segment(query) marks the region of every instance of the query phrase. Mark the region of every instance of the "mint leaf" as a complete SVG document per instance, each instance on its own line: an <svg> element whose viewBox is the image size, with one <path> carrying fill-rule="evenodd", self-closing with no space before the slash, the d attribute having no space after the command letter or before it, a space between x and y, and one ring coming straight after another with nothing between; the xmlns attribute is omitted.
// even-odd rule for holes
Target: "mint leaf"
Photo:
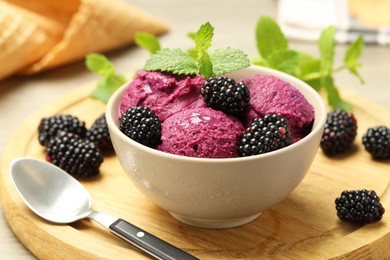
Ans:
<svg viewBox="0 0 390 260"><path fill-rule="evenodd" d="M195 59L199 58L198 57L198 53L196 49L195 48L191 48L187 50L187 53L192 57ZM191 32L187 34L187 37L194 41L195 42L196 33L195 32Z"/></svg>
<svg viewBox="0 0 390 260"><path fill-rule="evenodd" d="M362 49L364 45L364 40L363 38L360 34L359 37L348 46L344 59L344 64L347 69L354 75L358 77L361 83L365 83L363 79L360 75L357 70L361 65L358 60L362 52Z"/></svg>
<svg viewBox="0 0 390 260"><path fill-rule="evenodd" d="M213 65L208 54L207 53L203 53L198 59L199 73L200 74L204 77L207 78L211 77L213 74Z"/></svg>
<svg viewBox="0 0 390 260"><path fill-rule="evenodd" d="M87 68L93 72L99 75L106 76L114 73L114 67L113 65L104 55L96 53L91 53L86 56L86 60L85 63Z"/></svg>
<svg viewBox="0 0 390 260"><path fill-rule="evenodd" d="M197 32L191 32L187 34L187 37L195 41L196 33Z"/></svg>
<svg viewBox="0 0 390 260"><path fill-rule="evenodd" d="M240 50L229 48L218 48L212 52L208 52L209 48L211 47L214 34L214 27L208 22L207 22L201 26L196 33L189 33L187 36L193 40L195 44L195 47L190 49L186 52L179 49L163 49L150 57L146 62L144 69L152 71L159 71L168 72L176 74L183 74L187 75L200 74L204 77L207 78L214 75L223 74L246 67L250 66L250 62L246 54Z"/></svg>
<svg viewBox="0 0 390 260"><path fill-rule="evenodd" d="M337 109L343 109L347 111L351 111L352 109L352 105L342 100L338 91L334 84L332 77L328 76L320 80L322 81L322 85L324 86L327 93L327 97L328 103L332 108Z"/></svg>
<svg viewBox="0 0 390 260"><path fill-rule="evenodd" d="M214 75L218 75L227 73L243 68L250 66L250 62L246 54L240 50L231 48L220 48L213 51L210 55L210 59L213 65L213 71Z"/></svg>
<svg viewBox="0 0 390 260"><path fill-rule="evenodd" d="M110 74L112 75L108 75L104 76L98 81L97 86L93 92L92 91L92 96L106 103L107 103L112 94L121 86L126 82L126 78L124 76L120 75Z"/></svg>
<svg viewBox="0 0 390 260"><path fill-rule="evenodd" d="M255 65L267 67L270 67L267 61L268 60L266 60L262 57L260 56L256 58L251 61L252 64Z"/></svg>
<svg viewBox="0 0 390 260"><path fill-rule="evenodd" d="M150 52L152 54L154 54L161 49L159 39L154 35L149 33L143 32L137 32L135 35L135 43L139 46L144 48Z"/></svg>
<svg viewBox="0 0 390 260"><path fill-rule="evenodd" d="M208 22L207 22L199 28L199 30L195 33L194 37L196 57L198 64L199 69L199 73L203 76L207 78L213 75L213 66L207 51L210 48L214 33L214 27Z"/></svg>
<svg viewBox="0 0 390 260"><path fill-rule="evenodd" d="M320 79L307 79L309 80L304 80L307 84L311 86L314 90L319 91L322 89L322 84Z"/></svg>
<svg viewBox="0 0 390 260"><path fill-rule="evenodd" d="M197 51L193 48L189 49L188 48L187 52L189 56L196 60L197 60L198 56L198 55Z"/></svg>
<svg viewBox="0 0 390 260"><path fill-rule="evenodd" d="M207 22L199 28L194 37L195 45L195 49L200 55L204 53L210 48L214 33L214 27L208 22Z"/></svg>
<svg viewBox="0 0 390 260"><path fill-rule="evenodd" d="M294 75L304 81L317 91L318 91L322 88L321 79L320 69L321 63L320 59L314 57L308 54L304 53L299 53L298 61L298 65L295 70L293 74Z"/></svg>
<svg viewBox="0 0 390 260"><path fill-rule="evenodd" d="M334 54L335 42L334 40L335 30L334 26L330 26L322 31L320 38L319 37L318 44L319 48L321 57L320 58L321 63L320 64L320 71L323 76L327 76L331 74L333 66Z"/></svg>
<svg viewBox="0 0 390 260"><path fill-rule="evenodd" d="M343 69L347 69L353 74L359 78L363 84L363 81L356 68L360 67L358 60L361 53L364 43L363 37L358 37L347 49L344 59L344 67L333 68L335 49L335 30L334 26L329 26L323 30L317 42L320 52L320 57L317 58L302 52L288 49L288 42L277 23L271 17L260 17L256 25L256 41L259 57L252 60L252 64L262 66L273 68L290 74L306 82L314 89L318 91L324 89L327 95L329 105L333 108L338 108L351 109L351 105L342 100L337 88L334 83L333 74Z"/></svg>
<svg viewBox="0 0 390 260"><path fill-rule="evenodd" d="M114 92L121 86L126 82L126 78L122 75L116 74L112 62L108 60L108 58L101 54L93 53L86 56L85 63L88 69L97 74L103 76L99 80L96 87L92 93L92 97L96 98L106 103Z"/></svg>
<svg viewBox="0 0 390 260"><path fill-rule="evenodd" d="M154 54L147 60L144 69L151 71L159 71L168 72L176 74L183 74L190 75L197 74L198 70L197 61L188 54L180 49L169 49L165 48Z"/></svg>
<svg viewBox="0 0 390 260"><path fill-rule="evenodd" d="M299 53L298 61L298 65L295 71L295 75L298 77L303 78L308 75L314 73L316 73L320 71L320 66L321 62L320 59L314 57L308 54L304 53L300 52L302 53Z"/></svg>
<svg viewBox="0 0 390 260"><path fill-rule="evenodd" d="M275 69L289 74L293 74L298 64L299 55L297 52L290 50L277 50L272 53L268 56L267 61L270 67Z"/></svg>
<svg viewBox="0 0 390 260"><path fill-rule="evenodd" d="M279 26L272 18L265 16L259 19L256 26L256 38L257 48L261 56L267 59L269 55L276 51L282 50L286 50L288 48L288 44L286 39Z"/></svg>

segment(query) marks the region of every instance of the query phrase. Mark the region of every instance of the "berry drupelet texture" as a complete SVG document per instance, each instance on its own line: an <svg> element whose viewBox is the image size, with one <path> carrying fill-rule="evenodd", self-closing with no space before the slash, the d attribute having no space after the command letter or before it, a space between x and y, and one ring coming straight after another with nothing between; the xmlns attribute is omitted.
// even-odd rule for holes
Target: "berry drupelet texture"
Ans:
<svg viewBox="0 0 390 260"><path fill-rule="evenodd" d="M82 139L77 135L65 132L60 132L58 135L50 140L46 148L46 160L56 165L65 171L72 175L85 178L95 176L99 174L99 168L103 160L102 152L96 145L95 143L86 139Z"/></svg>
<svg viewBox="0 0 390 260"><path fill-rule="evenodd" d="M160 143L161 133L161 123L154 111L147 107L141 106L135 106L129 108L122 116L120 119L120 129L125 135L138 142L145 145L153 148Z"/></svg>
<svg viewBox="0 0 390 260"><path fill-rule="evenodd" d="M292 143L292 139L290 135L290 131L287 122L287 120L280 116L275 114L268 114L262 118L258 118L254 119L250 126L246 130L240 139L238 148L239 156L243 157L266 153L272 151L288 146Z"/></svg>
<svg viewBox="0 0 390 260"><path fill-rule="evenodd" d="M390 159L390 128L389 128L385 126L379 126L375 127L369 128L362 138L362 142L364 146L366 151L370 153L374 159Z"/></svg>
<svg viewBox="0 0 390 260"><path fill-rule="evenodd" d="M66 114L58 114L60 115L55 115L51 117L46 117L42 118L39 124L38 129L38 140L41 145L46 146L49 140L57 136L58 131L63 131L75 134L81 137L81 138L85 137L87 130L85 126L85 122L80 120L76 117L72 115Z"/></svg>
<svg viewBox="0 0 390 260"><path fill-rule="evenodd" d="M106 120L105 115L106 114L101 114L95 121L92 125L91 128L88 129L86 133L86 139L87 139L97 144L98 147L105 153L110 153L114 151Z"/></svg>
<svg viewBox="0 0 390 260"><path fill-rule="evenodd" d="M366 224L381 220L385 210L380 202L380 199L374 191L370 190L352 190L350 191L343 191L340 196L335 200L337 215L341 220L356 224Z"/></svg>
<svg viewBox="0 0 390 260"><path fill-rule="evenodd" d="M353 114L349 112L339 109L329 112L328 114L323 135L320 144L320 146L326 155L335 155L347 151L354 141L356 137L357 133L357 122Z"/></svg>
<svg viewBox="0 0 390 260"><path fill-rule="evenodd" d="M236 115L240 113L244 112L250 100L250 94L248 89L246 85L242 82L236 83L233 79L225 77L219 76L221 77L212 77L208 78L204 84L201 89L201 94L204 98L207 105L213 109L220 110L228 114Z"/></svg>

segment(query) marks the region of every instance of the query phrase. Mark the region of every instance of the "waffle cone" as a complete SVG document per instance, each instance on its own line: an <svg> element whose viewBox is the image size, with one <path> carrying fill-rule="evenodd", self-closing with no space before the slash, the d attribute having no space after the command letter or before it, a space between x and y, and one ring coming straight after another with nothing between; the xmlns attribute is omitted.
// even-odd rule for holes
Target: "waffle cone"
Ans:
<svg viewBox="0 0 390 260"><path fill-rule="evenodd" d="M65 31L62 39L45 55L37 62L27 67L22 73L34 73L78 60L84 59L86 55L92 52L104 52L124 46L132 43L136 32L140 31L147 32L158 35L167 32L168 28L164 23L149 15L135 8L118 1L94 0L82 0L77 11L72 17ZM64 1L63 4L69 1Z"/></svg>
<svg viewBox="0 0 390 260"><path fill-rule="evenodd" d="M355 17L360 23L368 27L376 28L380 26L390 25L390 12L389 14L390 6L390 0L348 0L348 4L351 15Z"/></svg>
<svg viewBox="0 0 390 260"><path fill-rule="evenodd" d="M0 76L0 80L27 66L37 61L59 41L60 37L58 33L59 29L58 25L54 22L44 17L34 13L9 4L5 2L0 1L0 59L1 63Z"/></svg>

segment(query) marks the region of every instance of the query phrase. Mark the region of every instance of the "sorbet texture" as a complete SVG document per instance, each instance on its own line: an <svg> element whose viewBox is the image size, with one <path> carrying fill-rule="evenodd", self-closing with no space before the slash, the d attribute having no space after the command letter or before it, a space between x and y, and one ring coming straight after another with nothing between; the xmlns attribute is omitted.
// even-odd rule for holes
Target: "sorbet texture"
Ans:
<svg viewBox="0 0 390 260"><path fill-rule="evenodd" d="M178 155L205 158L229 158L238 157L238 151L237 147L238 139L244 132L244 127L238 119L227 115L221 111L217 111L207 107L183 110L166 119L162 124L162 142L157 148L158 150Z"/></svg>
<svg viewBox="0 0 390 260"><path fill-rule="evenodd" d="M122 97L119 110L119 118L129 108L133 106L146 106L153 110L160 119L162 128L161 133L161 143L155 148L161 151L178 155L203 158L231 158L238 157L238 143L240 138L252 121L267 114L278 114L287 120L293 142L298 141L310 133L314 119L314 109L301 92L287 82L274 76L258 74L254 76L246 77L240 80L246 84L250 93L250 101L245 112L238 116L228 115L221 111L215 110L207 106L200 92L202 87L206 80L200 75L190 76L181 76L158 72L151 72L140 70L127 88Z"/></svg>
<svg viewBox="0 0 390 260"><path fill-rule="evenodd" d="M254 118L262 117L266 114L278 114L286 119L290 128L290 132L294 143L308 134L311 130L314 119L314 108L306 99L300 91L288 83L274 76L258 74L254 76L243 78L241 81L247 85L251 97L246 118L243 119L245 125L249 125Z"/></svg>
<svg viewBox="0 0 390 260"><path fill-rule="evenodd" d="M139 71L136 76L131 82L123 95L119 110L120 116L129 108L133 106L146 106L153 110L162 122L167 118L185 108L203 107L206 106L200 93L200 89L205 81L205 79L199 75L193 76L194 77L186 76L173 75L157 72Z"/></svg>

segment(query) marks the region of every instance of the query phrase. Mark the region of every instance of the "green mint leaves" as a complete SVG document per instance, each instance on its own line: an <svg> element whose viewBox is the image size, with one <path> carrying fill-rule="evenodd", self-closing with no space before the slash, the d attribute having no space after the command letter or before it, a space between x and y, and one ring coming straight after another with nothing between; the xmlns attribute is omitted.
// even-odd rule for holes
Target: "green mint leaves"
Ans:
<svg viewBox="0 0 390 260"><path fill-rule="evenodd" d="M252 61L253 64L272 68L292 75L306 82L316 90L326 92L328 103L332 109L339 108L351 110L352 106L343 100L334 81L334 73L346 69L363 83L365 82L357 70L361 65L359 61L364 45L364 41L362 36L357 37L347 48L342 66L334 67L335 44L335 28L331 26L323 30L317 42L319 53L318 58L300 51L290 49L286 38L278 25L272 18L264 16L259 19L256 25L256 45L260 56ZM206 78L211 76L225 74L251 65L247 55L238 49L230 48L219 48L211 50L214 33L214 27L208 22L200 26L197 32L188 34L195 44L194 48L185 51L178 48L161 48L158 38L154 35L142 31L135 34L135 43L149 51L152 55L145 63L144 70L159 71L177 74L191 75L200 74ZM97 74L102 76L92 94L93 97L106 102L114 91L127 81L123 75L116 74L113 65L104 55L92 53L86 57L86 65L88 69Z"/></svg>
<svg viewBox="0 0 390 260"><path fill-rule="evenodd" d="M197 61L185 52L180 49L163 49L156 54L151 56L146 62L144 69L152 71L163 71L172 72L176 74L186 74L190 75L192 74L196 74L198 71Z"/></svg>
<svg viewBox="0 0 390 260"><path fill-rule="evenodd" d="M266 17L262 17L258 20L256 31L257 47L259 51L261 56L267 59L269 55L271 55L276 52L283 50L287 50L288 44L286 39L278 25L274 21L272 18Z"/></svg>
<svg viewBox="0 0 390 260"><path fill-rule="evenodd" d="M232 48L219 48L210 53L210 58L213 65L213 75L218 75L227 73L243 68L250 66L250 62L245 53L240 50Z"/></svg>
<svg viewBox="0 0 390 260"><path fill-rule="evenodd" d="M346 68L353 74L358 77L361 83L365 83L363 79L360 75L357 70L361 65L358 60L361 54L362 50L364 46L364 40L362 36L359 36L355 41L348 46L347 51L344 58L344 63Z"/></svg>
<svg viewBox="0 0 390 260"><path fill-rule="evenodd" d="M92 96L106 103L109 99L112 94L122 85L126 82L126 78L122 75L115 74L115 70L113 64L103 55L95 53L90 53L86 58L85 63L88 69L97 74L102 76L98 82L96 87L92 93Z"/></svg>
<svg viewBox="0 0 390 260"><path fill-rule="evenodd" d="M214 35L214 27L208 22L201 26L197 32L189 34L190 38L195 42L195 48L188 51L184 51L180 49L174 49L164 48L152 55L145 63L144 70L168 72L175 74L182 74L189 75L200 74L206 78L215 75L222 74L250 66L250 62L246 54L239 50L231 48L220 48L213 51L209 51L212 44L212 40Z"/></svg>
<svg viewBox="0 0 390 260"><path fill-rule="evenodd" d="M137 32L135 35L135 43L139 46L144 48L150 52L152 54L154 54L158 52L161 48L160 43L158 39L155 35L149 33L143 32Z"/></svg>
<svg viewBox="0 0 390 260"><path fill-rule="evenodd" d="M207 51L211 46L212 41L214 34L214 29L210 23L205 23L207 24L202 25L198 31L198 32L194 34L194 38L193 39L195 43L194 55L198 63L199 73L200 74L207 78L213 75L213 65L210 57Z"/></svg>
<svg viewBox="0 0 390 260"><path fill-rule="evenodd" d="M321 75L326 76L330 75L332 71L334 58L334 52L335 44L334 40L335 28L332 26L323 30L322 34L320 36L317 43L319 47L320 53L320 71Z"/></svg>
<svg viewBox="0 0 390 260"><path fill-rule="evenodd" d="M260 17L256 26L256 38L257 48L260 54L258 58L252 61L255 65L265 66L285 72L303 80L318 91L324 90L327 95L328 104L333 108L341 108L349 110L353 107L342 99L334 82L333 74L337 72L346 69L360 80L361 84L364 82L357 69L361 66L358 60L361 54L364 44L363 36L360 36L348 46L344 59L344 64L336 69L334 65L335 43L334 39L335 33L335 28L331 26L323 30L317 42L319 49L320 57L317 58L303 52L289 49L288 42L277 23L271 17Z"/></svg>

